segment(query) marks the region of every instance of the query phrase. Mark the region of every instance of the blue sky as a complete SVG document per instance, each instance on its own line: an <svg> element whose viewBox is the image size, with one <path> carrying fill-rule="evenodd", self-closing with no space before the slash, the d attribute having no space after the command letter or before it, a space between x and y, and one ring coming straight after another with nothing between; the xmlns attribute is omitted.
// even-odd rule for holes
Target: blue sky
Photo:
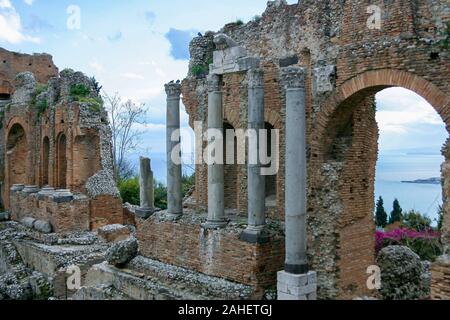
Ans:
<svg viewBox="0 0 450 320"><path fill-rule="evenodd" d="M109 94L119 92L123 98L145 103L148 109L148 125L142 128L145 132L140 152L159 159L156 165L162 168L165 145L165 96L162 85L173 79L181 79L186 75L188 67L188 41L200 31L217 30L227 23L239 19L246 21L263 12L266 6L267 0L229 0L220 2L207 0L174 0L170 1L154 0L131 0L125 1L103 0L0 0L0 46L10 50L27 53L46 52L52 55L57 66L61 69L69 67L95 76ZM396 88L378 93L379 109L377 118L381 128L380 148L382 152L403 149L431 148L437 153L447 137L443 123L433 109L420 97L403 89ZM66 25L71 14L66 11L73 5L80 7L81 29L70 30ZM183 113L183 126L187 128L187 115ZM288 3L297 3L292 0ZM164 178L161 172L160 179Z"/></svg>

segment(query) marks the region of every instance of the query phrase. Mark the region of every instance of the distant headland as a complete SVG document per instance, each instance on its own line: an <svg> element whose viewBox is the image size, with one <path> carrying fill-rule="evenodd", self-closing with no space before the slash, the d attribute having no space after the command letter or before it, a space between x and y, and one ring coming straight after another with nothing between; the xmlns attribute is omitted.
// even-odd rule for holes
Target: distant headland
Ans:
<svg viewBox="0 0 450 320"><path fill-rule="evenodd" d="M402 181L402 183L417 184L431 184L435 185L439 184L440 186L441 182L441 178L437 177L433 177L435 178L424 179L420 179L411 181Z"/></svg>

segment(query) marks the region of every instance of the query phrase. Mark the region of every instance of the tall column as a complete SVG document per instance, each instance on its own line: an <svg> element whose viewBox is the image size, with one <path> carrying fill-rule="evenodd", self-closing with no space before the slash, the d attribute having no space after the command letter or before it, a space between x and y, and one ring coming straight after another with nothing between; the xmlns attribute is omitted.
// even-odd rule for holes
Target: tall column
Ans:
<svg viewBox="0 0 450 320"><path fill-rule="evenodd" d="M182 177L181 156L180 117L180 106L181 84L172 82L165 85L165 88L167 96L167 130L166 134L167 154L167 192L168 204L167 217L171 219L177 219L183 214L182 199Z"/></svg>
<svg viewBox="0 0 450 320"><path fill-rule="evenodd" d="M146 219L150 217L155 211L154 204L154 194L153 177L153 173L151 167L151 161L149 158L141 157L140 160L140 176L139 180L140 186L140 207L136 211L136 215L141 218Z"/></svg>
<svg viewBox="0 0 450 320"><path fill-rule="evenodd" d="M306 131L305 68L289 67L282 70L282 80L286 87L286 126L285 183L285 211L286 220L285 224L286 244L286 258L285 271L278 273L278 296L280 300L315 300L317 289L316 272L309 272L307 257L307 223L306 219L307 203L307 165L306 142Z"/></svg>
<svg viewBox="0 0 450 320"><path fill-rule="evenodd" d="M267 235L264 230L266 224L265 207L265 176L261 174L262 166L259 152L261 148L260 131L264 129L265 125L264 118L264 75L262 71L258 69L252 69L248 71L248 128L250 133L250 137L248 151L248 227L241 235L242 240L252 243L264 243L268 241Z"/></svg>
<svg viewBox="0 0 450 320"><path fill-rule="evenodd" d="M225 155L223 155L222 159L218 159L216 154L216 162L208 164L208 220L202 227L209 229L216 229L225 227L227 224L224 207L224 163ZM207 79L208 85L208 146L210 147L215 144L219 148L224 143L222 94L220 82L221 79L219 75L214 74L210 74ZM222 153L221 149L215 151ZM217 139L221 139L221 141L217 141Z"/></svg>

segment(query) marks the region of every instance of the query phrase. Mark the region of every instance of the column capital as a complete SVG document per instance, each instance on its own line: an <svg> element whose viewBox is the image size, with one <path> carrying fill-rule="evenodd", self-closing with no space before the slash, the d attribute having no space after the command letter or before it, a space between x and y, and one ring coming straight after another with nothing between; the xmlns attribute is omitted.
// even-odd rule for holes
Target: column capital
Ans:
<svg viewBox="0 0 450 320"><path fill-rule="evenodd" d="M179 98L181 94L181 84L179 83L170 82L172 83L165 84L165 90L168 98Z"/></svg>
<svg viewBox="0 0 450 320"><path fill-rule="evenodd" d="M247 71L248 87L251 88L259 88L264 86L264 72L260 69L258 69L254 68L256 69L251 69Z"/></svg>
<svg viewBox="0 0 450 320"><path fill-rule="evenodd" d="M207 77L207 81L208 91L211 92L215 92L220 91L220 76L216 74L209 74Z"/></svg>
<svg viewBox="0 0 450 320"><path fill-rule="evenodd" d="M306 69L301 67L286 67L281 69L281 81L283 85L286 89L296 89L303 88L305 87L305 83Z"/></svg>

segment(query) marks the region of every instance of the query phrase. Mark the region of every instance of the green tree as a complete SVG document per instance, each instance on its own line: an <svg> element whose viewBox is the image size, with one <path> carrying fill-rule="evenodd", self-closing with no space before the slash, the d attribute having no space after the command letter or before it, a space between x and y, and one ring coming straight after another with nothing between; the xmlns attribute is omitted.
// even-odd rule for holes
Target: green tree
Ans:
<svg viewBox="0 0 450 320"><path fill-rule="evenodd" d="M384 228L385 228L388 222L388 215L384 207L384 201L381 195L377 202L376 207L376 223L377 227Z"/></svg>
<svg viewBox="0 0 450 320"><path fill-rule="evenodd" d="M420 231L424 231L432 229L431 227L432 221L429 217L422 215L421 213L414 210L410 211L404 215L402 225L407 228L413 230Z"/></svg>
<svg viewBox="0 0 450 320"><path fill-rule="evenodd" d="M121 179L118 184L119 190L124 203L129 203L133 205L139 205L140 203L140 191L139 180L138 176L133 178L127 179Z"/></svg>
<svg viewBox="0 0 450 320"><path fill-rule="evenodd" d="M438 231L442 231L444 219L444 212L443 207L441 204L438 209L438 217L437 221L438 225Z"/></svg>
<svg viewBox="0 0 450 320"><path fill-rule="evenodd" d="M167 208L167 187L162 183L155 180L154 185L155 206L155 207L160 209L162 210L166 210Z"/></svg>
<svg viewBox="0 0 450 320"><path fill-rule="evenodd" d="M389 224L392 224L397 222L401 222L403 217L403 210L401 207L398 199L395 199L394 203L393 204L393 210L390 215Z"/></svg>

